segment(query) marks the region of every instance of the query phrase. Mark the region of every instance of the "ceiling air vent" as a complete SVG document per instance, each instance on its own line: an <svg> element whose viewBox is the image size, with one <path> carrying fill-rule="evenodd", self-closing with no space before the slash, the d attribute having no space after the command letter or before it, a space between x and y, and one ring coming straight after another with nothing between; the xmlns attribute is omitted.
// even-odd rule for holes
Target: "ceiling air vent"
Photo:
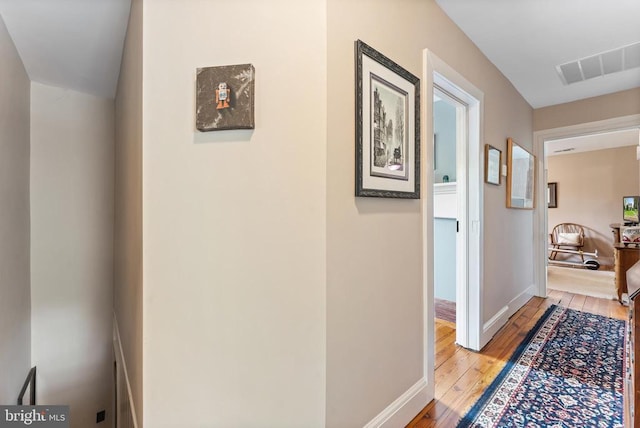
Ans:
<svg viewBox="0 0 640 428"><path fill-rule="evenodd" d="M640 67L640 41L633 44L587 57L581 59L556 66L556 68L564 84L567 85L605 75Z"/></svg>
<svg viewBox="0 0 640 428"><path fill-rule="evenodd" d="M556 150L555 149L554 153L560 153L573 151L576 149L572 147L573 148L568 148Z"/></svg>

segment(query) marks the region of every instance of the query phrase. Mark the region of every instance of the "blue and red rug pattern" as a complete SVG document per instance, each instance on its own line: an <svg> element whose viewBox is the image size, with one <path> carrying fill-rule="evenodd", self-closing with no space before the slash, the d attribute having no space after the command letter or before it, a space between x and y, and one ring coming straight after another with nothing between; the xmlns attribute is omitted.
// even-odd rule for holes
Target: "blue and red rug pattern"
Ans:
<svg viewBox="0 0 640 428"><path fill-rule="evenodd" d="M551 427L555 428L576 427L623 427L623 385L624 381L626 322L619 320L569 309L555 305L550 307L519 346L504 368L475 404L458 423L458 428L471 427Z"/></svg>

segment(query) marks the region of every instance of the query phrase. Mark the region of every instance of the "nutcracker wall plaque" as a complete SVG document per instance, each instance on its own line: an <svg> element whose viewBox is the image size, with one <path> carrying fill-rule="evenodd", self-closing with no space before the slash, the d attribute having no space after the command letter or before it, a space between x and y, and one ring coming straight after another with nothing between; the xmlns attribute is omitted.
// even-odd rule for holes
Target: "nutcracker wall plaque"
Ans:
<svg viewBox="0 0 640 428"><path fill-rule="evenodd" d="M255 128L254 117L254 91L255 71L253 65L249 64L197 68L196 84L196 128L201 131L227 130L234 129L251 129Z"/></svg>

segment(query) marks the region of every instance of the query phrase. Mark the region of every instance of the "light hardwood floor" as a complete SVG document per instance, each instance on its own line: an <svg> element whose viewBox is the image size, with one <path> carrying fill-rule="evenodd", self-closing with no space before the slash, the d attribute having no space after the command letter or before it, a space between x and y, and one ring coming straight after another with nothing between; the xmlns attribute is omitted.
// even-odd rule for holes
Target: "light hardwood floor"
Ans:
<svg viewBox="0 0 640 428"><path fill-rule="evenodd" d="M503 367L518 345L550 305L557 304L574 309L624 320L627 320L627 308L616 301L580 295L553 290L549 290L547 299L534 297L514 315L481 352L473 352L455 345L455 324L436 319L435 394L435 398L407 427L412 428L443 427L447 428L454 427L459 419L475 402Z"/></svg>

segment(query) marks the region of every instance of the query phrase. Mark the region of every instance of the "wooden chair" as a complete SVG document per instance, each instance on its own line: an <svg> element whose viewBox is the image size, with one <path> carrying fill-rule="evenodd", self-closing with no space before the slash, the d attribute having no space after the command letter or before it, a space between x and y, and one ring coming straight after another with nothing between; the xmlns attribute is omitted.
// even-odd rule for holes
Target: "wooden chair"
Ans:
<svg viewBox="0 0 640 428"><path fill-rule="evenodd" d="M580 225L572 223L561 223L554 227L550 235L552 249L570 249L576 251L580 251L584 245L584 228ZM551 250L550 259L555 260L558 252ZM584 258L583 254L580 254L583 264L584 262Z"/></svg>

